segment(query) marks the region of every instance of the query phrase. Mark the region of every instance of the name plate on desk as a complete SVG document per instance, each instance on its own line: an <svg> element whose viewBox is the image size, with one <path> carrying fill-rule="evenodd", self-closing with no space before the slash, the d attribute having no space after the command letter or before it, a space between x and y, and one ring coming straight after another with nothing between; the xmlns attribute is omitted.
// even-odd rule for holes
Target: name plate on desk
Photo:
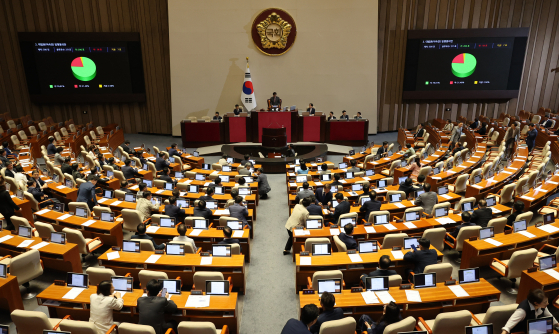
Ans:
<svg viewBox="0 0 559 334"><path fill-rule="evenodd" d="M372 226L372 223L371 222L367 222L363 225L366 226Z"/></svg>
<svg viewBox="0 0 559 334"><path fill-rule="evenodd" d="M54 280L54 284L58 286L66 286L66 282L63 280Z"/></svg>
<svg viewBox="0 0 559 334"><path fill-rule="evenodd" d="M469 241L474 241L478 240L478 237L477 236L473 236L469 238Z"/></svg>
<svg viewBox="0 0 559 334"><path fill-rule="evenodd" d="M400 290L412 289L411 288L411 284L407 283L409 284L400 284Z"/></svg>
<svg viewBox="0 0 559 334"><path fill-rule="evenodd" d="M155 250L155 254L164 254L164 250L162 249L160 250Z"/></svg>
<svg viewBox="0 0 559 334"><path fill-rule="evenodd" d="M111 249L114 251L120 251L120 247L116 246L112 246Z"/></svg>
<svg viewBox="0 0 559 334"><path fill-rule="evenodd" d="M191 290L191 295L200 295L204 294L202 292L202 290Z"/></svg>
<svg viewBox="0 0 559 334"><path fill-rule="evenodd" d="M301 251L300 254L300 256L309 256L310 255L308 251Z"/></svg>
<svg viewBox="0 0 559 334"><path fill-rule="evenodd" d="M315 294L315 291L312 289L303 289L303 294Z"/></svg>
<svg viewBox="0 0 559 334"><path fill-rule="evenodd" d="M330 227L331 229L335 229L339 227L337 226L339 225L334 224L330 225Z"/></svg>
<svg viewBox="0 0 559 334"><path fill-rule="evenodd" d="M532 267L527 269L527 272L530 273L536 272L538 268L534 266Z"/></svg>
<svg viewBox="0 0 559 334"><path fill-rule="evenodd" d="M216 230L223 230L225 226L218 226L217 225Z"/></svg>
<svg viewBox="0 0 559 334"><path fill-rule="evenodd" d="M445 286L454 285L456 284L456 280L447 280L443 283L445 283Z"/></svg>
<svg viewBox="0 0 559 334"><path fill-rule="evenodd" d="M363 288L361 287L352 287L351 289L351 293L359 293L363 292Z"/></svg>
<svg viewBox="0 0 559 334"><path fill-rule="evenodd" d="M513 231L512 229L505 229L504 232L505 235L511 234Z"/></svg>
<svg viewBox="0 0 559 334"><path fill-rule="evenodd" d="M402 249L402 247L400 246L394 246L393 245L392 250L397 251L403 250Z"/></svg>
<svg viewBox="0 0 559 334"><path fill-rule="evenodd" d="M210 252L202 252L201 251L200 256L210 256Z"/></svg>

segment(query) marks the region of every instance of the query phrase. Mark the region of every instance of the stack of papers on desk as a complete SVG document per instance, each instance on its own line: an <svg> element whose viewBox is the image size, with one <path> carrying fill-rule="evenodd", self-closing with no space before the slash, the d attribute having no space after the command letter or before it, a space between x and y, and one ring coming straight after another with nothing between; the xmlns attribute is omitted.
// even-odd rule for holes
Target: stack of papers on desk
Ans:
<svg viewBox="0 0 559 334"><path fill-rule="evenodd" d="M521 198L531 201L535 200L535 198L526 196L521 196Z"/></svg>
<svg viewBox="0 0 559 334"><path fill-rule="evenodd" d="M182 197L186 195L188 193L186 192L180 191L179 194L180 197Z"/></svg>
<svg viewBox="0 0 559 334"><path fill-rule="evenodd" d="M345 180L340 180L340 182L344 184L348 182Z"/></svg>
<svg viewBox="0 0 559 334"><path fill-rule="evenodd" d="M367 291L361 293L365 303L368 304L378 304L379 302L378 298L377 297L373 291Z"/></svg>
<svg viewBox="0 0 559 334"><path fill-rule="evenodd" d="M183 182L180 183L183 184L189 184L193 181L191 180L187 180Z"/></svg>
<svg viewBox="0 0 559 334"><path fill-rule="evenodd" d="M129 188L135 190L139 189L139 186L137 185L133 185L135 186L133 186Z"/></svg>
<svg viewBox="0 0 559 334"><path fill-rule="evenodd" d="M321 186L324 185L320 182L315 182L315 185L317 186Z"/></svg>
<svg viewBox="0 0 559 334"><path fill-rule="evenodd" d="M558 272L554 269L546 269L548 270L544 270L543 272L553 277L558 280L559 280L559 272Z"/></svg>
<svg viewBox="0 0 559 334"><path fill-rule="evenodd" d="M480 189L484 188L483 187L475 184L470 186Z"/></svg>
<svg viewBox="0 0 559 334"><path fill-rule="evenodd" d="M203 256L205 257L201 257L201 260L200 265L211 265L212 263L213 258L208 256Z"/></svg>
<svg viewBox="0 0 559 334"><path fill-rule="evenodd" d="M37 250L47 245L49 245L49 242L42 241L44 242L41 242L31 247L33 249Z"/></svg>
<svg viewBox="0 0 559 334"><path fill-rule="evenodd" d="M298 229L294 230L294 236L310 235L310 231L309 230L304 230Z"/></svg>
<svg viewBox="0 0 559 334"><path fill-rule="evenodd" d="M63 296L62 299L72 299L72 300L76 298L85 288L73 288Z"/></svg>
<svg viewBox="0 0 559 334"><path fill-rule="evenodd" d="M229 215L230 213L231 212L227 209L218 209L220 210L216 210L214 214L217 215Z"/></svg>
<svg viewBox="0 0 559 334"><path fill-rule="evenodd" d="M151 255L147 260L146 258L145 263L154 263L162 256L160 255Z"/></svg>
<svg viewBox="0 0 559 334"><path fill-rule="evenodd" d="M382 225L383 226L387 229L390 230L396 230L397 228L391 224L390 223Z"/></svg>
<svg viewBox="0 0 559 334"><path fill-rule="evenodd" d="M464 290L462 286L458 285L454 285L452 286L448 286L452 292L457 296L455 297L466 297L470 295Z"/></svg>
<svg viewBox="0 0 559 334"><path fill-rule="evenodd" d="M403 259L404 255L402 251L391 251L392 255L395 259Z"/></svg>
<svg viewBox="0 0 559 334"><path fill-rule="evenodd" d="M370 181L371 179L368 177L362 177L363 181L364 180Z"/></svg>
<svg viewBox="0 0 559 334"><path fill-rule="evenodd" d="M388 291L375 291L375 293L379 299L380 299L383 304L387 304L393 301L395 302L394 298L392 297Z"/></svg>
<svg viewBox="0 0 559 334"><path fill-rule="evenodd" d="M96 220L89 220L85 222L81 225L84 226L89 226L96 222Z"/></svg>
<svg viewBox="0 0 559 334"><path fill-rule="evenodd" d="M537 237L535 235L526 231L519 231L518 233L523 235L529 238L532 238Z"/></svg>
<svg viewBox="0 0 559 334"><path fill-rule="evenodd" d="M295 187L298 185L296 183L290 182L289 185L291 187Z"/></svg>
<svg viewBox="0 0 559 334"><path fill-rule="evenodd" d="M325 209L321 210L324 212L322 213L326 215L329 214L329 211Z"/></svg>
<svg viewBox="0 0 559 334"><path fill-rule="evenodd" d="M118 251L114 251L114 252L107 253L107 258L108 260L112 260L115 259L120 258L119 252Z"/></svg>
<svg viewBox="0 0 559 334"><path fill-rule="evenodd" d="M411 222L405 222L404 224L407 228L412 229L417 228L417 226Z"/></svg>
<svg viewBox="0 0 559 334"><path fill-rule="evenodd" d="M108 200L108 198L102 198L98 200L98 203L102 203Z"/></svg>
<svg viewBox="0 0 559 334"><path fill-rule="evenodd" d="M350 258L351 262L363 262L363 261L359 254L348 254L349 258Z"/></svg>
<svg viewBox="0 0 559 334"><path fill-rule="evenodd" d="M69 217L71 217L71 215L69 214L65 214L57 218L59 220L63 220Z"/></svg>
<svg viewBox="0 0 559 334"><path fill-rule="evenodd" d="M244 230L236 230L235 232L234 230L232 237L235 238L242 238L244 235Z"/></svg>
<svg viewBox="0 0 559 334"><path fill-rule="evenodd" d="M202 233L202 229L193 229L191 233L189 235L193 236L197 236L200 235L201 231Z"/></svg>
<svg viewBox="0 0 559 334"><path fill-rule="evenodd" d="M396 207L401 208L406 208L406 206L399 202L395 202L397 203L393 203Z"/></svg>
<svg viewBox="0 0 559 334"><path fill-rule="evenodd" d="M185 307L190 308L198 308L209 307L210 303L210 296L206 295L190 295L187 300Z"/></svg>
<svg viewBox="0 0 559 334"><path fill-rule="evenodd" d="M147 227L146 232L149 233L156 233L159 228L159 226L154 225L156 226L151 226Z"/></svg>
<svg viewBox="0 0 559 334"><path fill-rule="evenodd" d="M559 228L556 227L551 225L545 225L538 227L538 228L548 233L553 233L559 231Z"/></svg>
<svg viewBox="0 0 559 334"><path fill-rule="evenodd" d="M446 199L450 199L449 200L453 198L452 196L445 194L441 195L440 196Z"/></svg>
<svg viewBox="0 0 559 334"><path fill-rule="evenodd" d="M406 296L408 301L413 302L422 302L420 295L420 292L417 290L405 290Z"/></svg>
<svg viewBox="0 0 559 334"><path fill-rule="evenodd" d="M431 178L436 180L441 179L441 177L437 177L433 176Z"/></svg>
<svg viewBox="0 0 559 334"><path fill-rule="evenodd" d="M487 239L482 239L485 241L495 246L499 246L503 244L502 243L491 238L485 238Z"/></svg>
<svg viewBox="0 0 559 334"><path fill-rule="evenodd" d="M37 215L41 215L46 213L50 211L49 209L45 209L41 210L35 213Z"/></svg>
<svg viewBox="0 0 559 334"><path fill-rule="evenodd" d="M443 217L441 218L436 218L435 220L442 225L448 224L452 224L456 222L452 219L448 217Z"/></svg>
<svg viewBox="0 0 559 334"><path fill-rule="evenodd" d="M367 233L376 233L376 231L374 227L372 226L366 226L364 227Z"/></svg>
<svg viewBox="0 0 559 334"><path fill-rule="evenodd" d="M28 246L34 242L34 240L26 240L22 242L16 247L23 248L24 248Z"/></svg>
<svg viewBox="0 0 559 334"><path fill-rule="evenodd" d="M500 210L499 210L494 207L490 207L493 213L499 213L502 211Z"/></svg>
<svg viewBox="0 0 559 334"><path fill-rule="evenodd" d="M159 189L161 190L156 191L156 194L161 194L166 190L163 189Z"/></svg>
<svg viewBox="0 0 559 334"><path fill-rule="evenodd" d="M549 180L544 183L548 184L549 182L549 184L558 185L559 183Z"/></svg>
<svg viewBox="0 0 559 334"><path fill-rule="evenodd" d="M312 265L312 258L309 256L302 256L304 257L300 257L300 263L301 267L303 265L310 265L308 266Z"/></svg>
<svg viewBox="0 0 559 334"><path fill-rule="evenodd" d="M67 187L63 185L62 185L60 185L55 188L59 189L63 189Z"/></svg>
<svg viewBox="0 0 559 334"><path fill-rule="evenodd" d="M340 229L332 229L331 227L330 232L330 234L334 236L335 235L339 235L340 233Z"/></svg>
<svg viewBox="0 0 559 334"><path fill-rule="evenodd" d="M116 206L121 204L123 202L121 201L116 201L111 204L112 205Z"/></svg>
<svg viewBox="0 0 559 334"><path fill-rule="evenodd" d="M288 173L289 176L296 176L296 174L294 173Z"/></svg>

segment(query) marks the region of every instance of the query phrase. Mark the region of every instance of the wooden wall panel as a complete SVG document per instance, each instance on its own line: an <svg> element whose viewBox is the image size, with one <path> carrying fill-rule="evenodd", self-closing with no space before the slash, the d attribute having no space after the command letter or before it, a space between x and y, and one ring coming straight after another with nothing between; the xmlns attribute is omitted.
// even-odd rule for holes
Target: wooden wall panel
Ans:
<svg viewBox="0 0 559 334"><path fill-rule="evenodd" d="M62 121L72 118L79 123L93 122L100 125L119 123L127 134L139 132L171 134L171 124L170 65L167 0L1 0L0 5L0 52L0 113L9 112L13 118L30 114L33 119L41 119L51 115L55 121ZM30 102L16 32L139 32L141 39L147 101L143 103L71 104L48 104L38 105ZM83 114L84 109L88 114Z"/></svg>
<svg viewBox="0 0 559 334"><path fill-rule="evenodd" d="M392 0L379 2L379 51L378 63L379 72L378 96L379 132L396 130L400 127L411 128L416 126L417 122L430 121L435 118L448 118L455 119L459 116L464 116L470 119L478 115L496 117L502 112L515 115L519 110L536 111L541 106L557 111L559 107L559 73L549 71L559 66L559 3L555 0ZM402 89L407 31L415 29L507 28L507 27L529 27L530 31L523 74L518 98L508 100L418 101L402 101ZM444 111L448 107L452 111Z"/></svg>

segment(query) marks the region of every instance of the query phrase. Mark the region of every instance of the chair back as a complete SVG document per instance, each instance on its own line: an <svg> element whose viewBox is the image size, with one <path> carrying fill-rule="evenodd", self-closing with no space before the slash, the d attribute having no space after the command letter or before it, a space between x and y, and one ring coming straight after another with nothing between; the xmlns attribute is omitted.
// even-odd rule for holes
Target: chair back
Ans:
<svg viewBox="0 0 559 334"><path fill-rule="evenodd" d="M313 290L318 291L318 280L329 279L342 279L343 281L343 274L341 270L327 270L325 271L318 271L313 274L312 281L312 286Z"/></svg>
<svg viewBox="0 0 559 334"><path fill-rule="evenodd" d="M402 278L400 275L396 274L394 275L390 275L389 278L389 287L399 287L402 282Z"/></svg>
<svg viewBox="0 0 559 334"><path fill-rule="evenodd" d="M30 202L32 211L34 211L35 212L40 210L39 205L39 204L35 198L32 194L26 191L24 191L24 197Z"/></svg>
<svg viewBox="0 0 559 334"><path fill-rule="evenodd" d="M434 228L428 229L424 231L422 237L427 239L430 240L431 245L441 252L443 252L444 248L444 241L446 234L446 229L443 227L437 227L439 228Z"/></svg>
<svg viewBox="0 0 559 334"><path fill-rule="evenodd" d="M393 176L394 170L396 168L400 167L401 163L401 160L397 160L393 161L389 169L389 176Z"/></svg>
<svg viewBox="0 0 559 334"><path fill-rule="evenodd" d="M515 221L526 220L526 224L528 225L533 217L533 212L529 211L518 215L515 220Z"/></svg>
<svg viewBox="0 0 559 334"><path fill-rule="evenodd" d="M76 244L78 247L78 251L82 254L87 254L89 253L86 240L85 239L81 231L70 228L64 228L62 231L66 233L67 242Z"/></svg>
<svg viewBox="0 0 559 334"><path fill-rule="evenodd" d="M435 214L435 210L437 209L444 208L448 208L450 211L450 202L446 202L442 203L439 203L434 205L431 213L428 213L432 216L436 215Z"/></svg>
<svg viewBox="0 0 559 334"><path fill-rule="evenodd" d="M105 280L111 280L111 276L116 276L116 275L113 269L100 267L88 267L86 271L86 274L88 274L89 280L89 285L94 286L96 286L101 282Z"/></svg>
<svg viewBox="0 0 559 334"><path fill-rule="evenodd" d="M66 331L71 333L90 334L98 334L97 329L94 322L84 321L78 321L65 319L60 322L59 327L61 331Z"/></svg>
<svg viewBox="0 0 559 334"><path fill-rule="evenodd" d="M494 229L494 234L496 234L503 233L506 225L507 223L507 218L505 217L500 217L502 218L498 218L492 219L489 221L487 226L489 227L493 227Z"/></svg>
<svg viewBox="0 0 559 334"><path fill-rule="evenodd" d="M179 323L177 330L178 330L178 334L216 334L218 333L215 326L213 322L190 321L183 321Z"/></svg>
<svg viewBox="0 0 559 334"><path fill-rule="evenodd" d="M342 319L328 321L323 323L320 328L319 334L354 334L356 326L356 321L353 317L349 316Z"/></svg>
<svg viewBox="0 0 559 334"><path fill-rule="evenodd" d="M456 239L455 249L458 251L462 251L463 248L463 244L464 240L469 239L469 238L474 236L479 237L479 231L481 228L481 226L468 226L466 227L462 227L459 232Z"/></svg>
<svg viewBox="0 0 559 334"><path fill-rule="evenodd" d="M453 268L451 264L449 263L436 263L438 264L434 264L426 266L424 270L424 273L436 273L436 282L439 283L444 282L447 280L451 279Z"/></svg>
<svg viewBox="0 0 559 334"><path fill-rule="evenodd" d="M148 325L142 325L127 323L121 323L118 327L118 333L121 334L156 334L156 333L153 327Z"/></svg>
<svg viewBox="0 0 559 334"><path fill-rule="evenodd" d="M347 250L347 248L344 242L341 241L337 235L336 234L333 238L335 244L338 252L346 252Z"/></svg>
<svg viewBox="0 0 559 334"><path fill-rule="evenodd" d="M460 175L456 180L454 188L454 193L461 193L466 191L468 182L470 175L468 174L462 174L464 175Z"/></svg>
<svg viewBox="0 0 559 334"><path fill-rule="evenodd" d="M469 182L471 185L475 184L474 181L475 176L480 174L482 173L482 169L481 168L477 168L473 170L469 177Z"/></svg>
<svg viewBox="0 0 559 334"><path fill-rule="evenodd" d="M474 204L475 206L476 199L475 197L466 197L468 198L463 198L456 204L455 209L460 210L462 210L462 204L465 203L471 203L473 209Z"/></svg>
<svg viewBox="0 0 559 334"><path fill-rule="evenodd" d="M196 251L190 242L184 241L171 241L167 244L179 244L184 245L184 253L188 254L192 254L196 253ZM232 249L233 251L233 248Z"/></svg>
<svg viewBox="0 0 559 334"><path fill-rule="evenodd" d="M240 255L241 253L241 249L239 244L235 243L233 244L231 244L231 254L234 255Z"/></svg>
<svg viewBox="0 0 559 334"><path fill-rule="evenodd" d="M523 176L516 182L515 193L517 194L521 193L523 186L527 183L528 179L528 176Z"/></svg>
<svg viewBox="0 0 559 334"><path fill-rule="evenodd" d="M141 223L143 222L140 214L137 210L129 209L124 209L120 212L122 213L123 223L123 229L126 230L136 232L137 230L137 226Z"/></svg>
<svg viewBox="0 0 559 334"><path fill-rule="evenodd" d="M390 211L383 210L385 211L375 211L371 212L368 218L368 222L374 223L374 218L375 216L388 215L390 221Z"/></svg>
<svg viewBox="0 0 559 334"><path fill-rule="evenodd" d="M11 318L15 325L16 329L18 333L33 334L43 334L43 330L52 330L53 326L44 312L38 311L29 311L17 309L11 313Z"/></svg>
<svg viewBox="0 0 559 334"><path fill-rule="evenodd" d="M403 247L404 245L404 238L408 237L409 236L405 233L395 233L391 234L386 234L383 240L382 247L384 249L391 249L395 246L399 246Z"/></svg>
<svg viewBox="0 0 559 334"><path fill-rule="evenodd" d="M51 235L52 232L56 232L52 225L52 224L41 222L36 221L34 224L37 231L37 232L41 238L46 238L50 239Z"/></svg>
<svg viewBox="0 0 559 334"><path fill-rule="evenodd" d="M538 253L537 249L531 247L530 249L515 251L512 255L508 263L508 273L507 278L511 279L512 278L516 278L520 277L523 271L529 268L533 267L535 259Z"/></svg>
<svg viewBox="0 0 559 334"><path fill-rule="evenodd" d="M32 227L27 219L22 217L17 216L13 216L12 215L11 220L15 228L16 233L19 229L19 226Z"/></svg>
<svg viewBox="0 0 559 334"><path fill-rule="evenodd" d="M312 244L331 244L330 239L326 238L307 238L305 241L305 251L309 251L309 253L312 253Z"/></svg>
<svg viewBox="0 0 559 334"><path fill-rule="evenodd" d="M337 222L338 226L340 226L341 219L350 218L355 218L356 224L358 221L358 216L357 212L352 212L354 213L348 213L340 215L340 216Z"/></svg>
<svg viewBox="0 0 559 334"><path fill-rule="evenodd" d="M110 213L112 212L110 208L101 206L94 206L93 209L94 216L99 217L100 217L102 212Z"/></svg>
<svg viewBox="0 0 559 334"><path fill-rule="evenodd" d="M76 209L79 208L83 208L86 212L88 217L92 216L91 215L91 212L87 204L82 202L69 202L68 205L68 210L72 212L76 212Z"/></svg>
<svg viewBox="0 0 559 334"><path fill-rule="evenodd" d="M460 331L464 330L464 327L469 326L471 322L472 318L471 313L465 310L460 311L439 313L436 318L432 330L432 334L446 334L451 333L460 329Z"/></svg>
<svg viewBox="0 0 559 334"><path fill-rule="evenodd" d="M426 167L421 167L421 168L418 175L422 175L426 177L425 178L431 173L432 169L432 167L428 166L424 166Z"/></svg>
<svg viewBox="0 0 559 334"><path fill-rule="evenodd" d="M516 310L519 304L513 303L513 304L494 306L489 307L482 320L478 318L483 324L493 324L493 328L498 330L504 327L508 320Z"/></svg>
<svg viewBox="0 0 559 334"><path fill-rule="evenodd" d="M206 290L206 281L211 280L209 281L216 280L224 280L224 276L221 272L205 271L198 271L194 273L193 277L193 281L194 285L196 288L196 290L202 290L204 293Z"/></svg>
<svg viewBox="0 0 559 334"><path fill-rule="evenodd" d="M143 239L137 239L133 237L131 237L131 240L139 241L140 243L140 250L143 251L149 251L154 252L155 250L153 243L151 240Z"/></svg>
<svg viewBox="0 0 559 334"><path fill-rule="evenodd" d="M35 136L37 135L37 131L35 126L30 126L28 129L31 135Z"/></svg>
<svg viewBox="0 0 559 334"><path fill-rule="evenodd" d="M41 264L40 254L38 250L31 249L26 252L19 255L13 258L10 263L10 274L16 276L18 281L18 284L21 285L28 282L37 277L41 276L43 273L43 268ZM23 331L22 333L28 333Z"/></svg>
<svg viewBox="0 0 559 334"><path fill-rule="evenodd" d="M513 195L515 187L516 187L516 183L506 184L501 190L500 195L500 204L507 204L513 201L514 199Z"/></svg>
<svg viewBox="0 0 559 334"><path fill-rule="evenodd" d="M396 334L402 332L408 332L413 331L415 327L416 320L413 316L409 316L404 319L392 324L385 327L383 334Z"/></svg>
<svg viewBox="0 0 559 334"><path fill-rule="evenodd" d="M140 270L138 273L138 277L140 282L141 288L145 290L149 281L153 280L168 279L168 275L164 272L158 271L144 270Z"/></svg>
<svg viewBox="0 0 559 334"><path fill-rule="evenodd" d="M157 176L157 171L155 167L155 164L149 161L146 162L146 163L148 167L148 170L152 172L153 178L156 178Z"/></svg>
<svg viewBox="0 0 559 334"><path fill-rule="evenodd" d="M392 177L388 177L386 178L380 179L386 181L386 183L388 186L393 185L394 185L394 178Z"/></svg>

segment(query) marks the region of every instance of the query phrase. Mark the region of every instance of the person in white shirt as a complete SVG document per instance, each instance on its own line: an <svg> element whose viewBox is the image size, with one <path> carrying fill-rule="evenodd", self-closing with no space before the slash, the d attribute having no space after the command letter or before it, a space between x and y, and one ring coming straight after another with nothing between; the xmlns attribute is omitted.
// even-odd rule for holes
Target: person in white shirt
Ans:
<svg viewBox="0 0 559 334"><path fill-rule="evenodd" d="M114 292L114 288L111 282L106 280L99 283L97 287L97 294L92 294L90 297L90 317L89 322L93 322L97 330L98 334L105 334L110 328L114 324L113 319L113 310L121 310L123 306L123 300L121 294L118 292Z"/></svg>
<svg viewBox="0 0 559 334"><path fill-rule="evenodd" d="M527 324L528 320L531 320L544 317L552 317L553 321L553 326L556 327L558 323L546 307L549 305L548 298L541 289L533 289L529 291L527 298L518 305L518 307L509 319L503 328L501 334L508 334L518 332L527 332Z"/></svg>
<svg viewBox="0 0 559 334"><path fill-rule="evenodd" d="M27 176L24 174L23 173L24 171L22 166L21 165L17 165L15 168L16 173L14 175L14 179L16 183L19 186L28 184L27 183Z"/></svg>
<svg viewBox="0 0 559 334"><path fill-rule="evenodd" d="M228 164L227 160L228 156L225 154L224 153L222 157L218 162L218 164L222 166L228 166Z"/></svg>
<svg viewBox="0 0 559 334"><path fill-rule="evenodd" d="M195 253L197 250L197 248L193 239L186 236L186 229L187 231L185 224L181 224L177 226L177 231L179 234L179 236L173 238L172 242L187 242L191 244Z"/></svg>

